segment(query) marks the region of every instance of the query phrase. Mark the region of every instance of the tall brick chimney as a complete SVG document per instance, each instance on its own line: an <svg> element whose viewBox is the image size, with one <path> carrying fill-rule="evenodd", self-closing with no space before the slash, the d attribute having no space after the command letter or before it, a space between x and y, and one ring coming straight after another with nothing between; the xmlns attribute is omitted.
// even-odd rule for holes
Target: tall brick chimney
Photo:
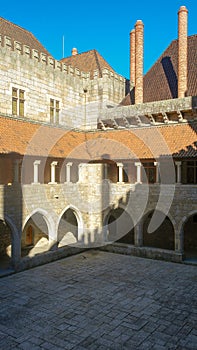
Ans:
<svg viewBox="0 0 197 350"><path fill-rule="evenodd" d="M135 104L143 103L143 45L144 27L142 20L138 20L135 25Z"/></svg>
<svg viewBox="0 0 197 350"><path fill-rule="evenodd" d="M135 83L135 30L133 29L130 33L130 88L132 89L134 87Z"/></svg>
<svg viewBox="0 0 197 350"><path fill-rule="evenodd" d="M187 55L188 57L187 48L187 29L188 11L186 7L185 6L181 6L178 12L178 97L181 98L185 96L186 96L187 90Z"/></svg>

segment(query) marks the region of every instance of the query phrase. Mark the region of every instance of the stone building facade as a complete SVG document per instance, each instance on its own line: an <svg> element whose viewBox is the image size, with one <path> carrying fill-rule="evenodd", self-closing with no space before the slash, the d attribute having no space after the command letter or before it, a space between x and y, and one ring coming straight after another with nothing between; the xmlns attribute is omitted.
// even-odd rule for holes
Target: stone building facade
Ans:
<svg viewBox="0 0 197 350"><path fill-rule="evenodd" d="M131 71L129 92L126 79L116 73L95 49L81 54L75 48L70 57L57 62L31 33L1 18L0 23L0 125L1 132L0 159L0 263L3 268L10 266L16 271L50 261L92 247L142 256L178 261L197 257L197 139L196 135L197 121L197 35L187 37L187 10L183 5L179 11L179 37L169 47L148 73L143 78L143 23L138 20L131 34ZM161 87L155 91L154 84Z"/></svg>

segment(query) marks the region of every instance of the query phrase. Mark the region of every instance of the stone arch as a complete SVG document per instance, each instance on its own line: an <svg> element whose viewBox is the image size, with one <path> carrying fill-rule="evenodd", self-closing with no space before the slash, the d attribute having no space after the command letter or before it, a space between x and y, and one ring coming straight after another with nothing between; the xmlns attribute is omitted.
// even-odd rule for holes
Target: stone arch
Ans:
<svg viewBox="0 0 197 350"><path fill-rule="evenodd" d="M174 221L170 216L170 215L167 216L162 212L158 210L149 210L144 216L142 220L143 224L142 223L143 233L143 246L151 247L170 250L174 250L175 248L175 240ZM151 220L153 216L153 213L156 221L157 219L161 222L160 226L151 232L149 232L150 228L149 224L151 223ZM157 227L157 222L156 225Z"/></svg>
<svg viewBox="0 0 197 350"><path fill-rule="evenodd" d="M21 242L22 256L33 256L36 254L43 253L49 249L49 238L52 238L54 234L53 230L53 226L52 219L48 217L48 213L42 209L36 209L27 217L24 223L22 233Z"/></svg>
<svg viewBox="0 0 197 350"><path fill-rule="evenodd" d="M16 227L8 216L5 216L5 218L0 218L0 269L5 269L10 267L15 264L14 263L14 255L15 247L17 244L18 235L18 231Z"/></svg>
<svg viewBox="0 0 197 350"><path fill-rule="evenodd" d="M130 244L134 244L134 224L132 219L130 215L126 210L124 207L120 206L119 207L110 209L105 217L104 221L105 239L106 241L122 243Z"/></svg>
<svg viewBox="0 0 197 350"><path fill-rule="evenodd" d="M184 217L181 223L181 228L179 232L181 232L181 238L183 246L182 249L183 247L184 258L189 259L197 258L197 210L190 212L187 217Z"/></svg>
<svg viewBox="0 0 197 350"><path fill-rule="evenodd" d="M57 224L57 237L58 247L76 243L80 240L83 232L83 223L82 216L79 210L75 207L70 205L63 210L59 217Z"/></svg>

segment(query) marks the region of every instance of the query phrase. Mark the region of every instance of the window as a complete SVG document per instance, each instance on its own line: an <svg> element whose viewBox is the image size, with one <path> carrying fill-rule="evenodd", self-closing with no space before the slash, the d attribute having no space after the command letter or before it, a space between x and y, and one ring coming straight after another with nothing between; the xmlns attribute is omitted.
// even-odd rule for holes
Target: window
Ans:
<svg viewBox="0 0 197 350"><path fill-rule="evenodd" d="M59 122L59 117L60 107L60 103L59 101L54 99L50 99L50 122L53 123L58 124Z"/></svg>
<svg viewBox="0 0 197 350"><path fill-rule="evenodd" d="M196 184L197 182L197 161L187 161L186 163L186 167L187 171L186 173L187 179L187 183L190 184Z"/></svg>
<svg viewBox="0 0 197 350"><path fill-rule="evenodd" d="M146 162L148 163L143 163L144 172L143 170L142 174L142 182L155 183L156 181L156 168L152 162Z"/></svg>
<svg viewBox="0 0 197 350"><path fill-rule="evenodd" d="M24 116L24 112L25 96L25 91L21 89L15 88L13 86L12 91L12 113L13 115Z"/></svg>

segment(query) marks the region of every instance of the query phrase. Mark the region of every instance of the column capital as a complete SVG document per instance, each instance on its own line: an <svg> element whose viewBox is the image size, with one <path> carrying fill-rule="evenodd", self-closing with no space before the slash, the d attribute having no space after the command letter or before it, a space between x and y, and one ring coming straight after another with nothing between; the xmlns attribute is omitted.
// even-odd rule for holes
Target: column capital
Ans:
<svg viewBox="0 0 197 350"><path fill-rule="evenodd" d="M35 160L33 164L36 165L40 165L41 161L39 160Z"/></svg>
<svg viewBox="0 0 197 350"><path fill-rule="evenodd" d="M53 161L51 164L51 166L55 166L59 163L57 161Z"/></svg>
<svg viewBox="0 0 197 350"><path fill-rule="evenodd" d="M138 167L139 165L141 168L142 164L141 162L135 162L134 165Z"/></svg>
<svg viewBox="0 0 197 350"><path fill-rule="evenodd" d="M182 162L180 161L175 161L176 166L181 166Z"/></svg>

